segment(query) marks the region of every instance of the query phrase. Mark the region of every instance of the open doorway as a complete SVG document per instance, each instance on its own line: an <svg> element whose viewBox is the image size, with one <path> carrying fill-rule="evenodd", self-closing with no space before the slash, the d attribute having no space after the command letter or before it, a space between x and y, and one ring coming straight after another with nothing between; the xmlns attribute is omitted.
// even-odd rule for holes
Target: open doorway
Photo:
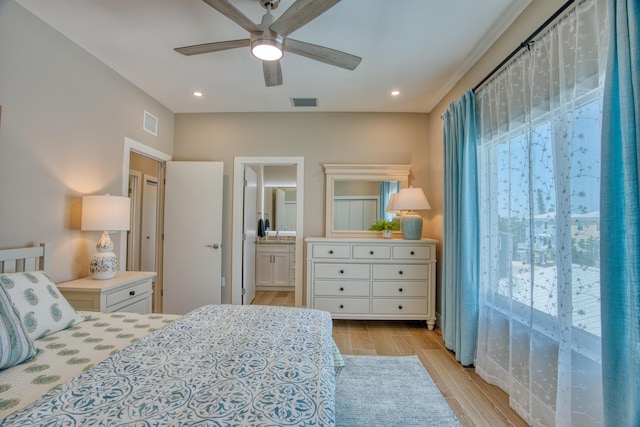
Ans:
<svg viewBox="0 0 640 427"><path fill-rule="evenodd" d="M233 279L232 292L232 304L249 304L251 301L243 301L243 292L245 292L244 273L246 267L255 267L255 254L253 260L244 251L245 245L244 241L245 231L244 190L245 174L247 169L257 170L273 166L295 167L295 203L288 216L292 216L288 227L295 227L295 230L287 230L295 243L295 251L292 255L295 261L294 278L295 306L302 306L303 296L303 217L304 195L304 159L300 157L235 157L234 162L234 181L233 192L232 275ZM246 217L258 219L258 211L262 216L265 212L264 204L264 197L262 193L256 212L252 212ZM274 218L270 218L272 226ZM254 265L246 265L250 262ZM252 280L249 275L248 280Z"/></svg>
<svg viewBox="0 0 640 427"><path fill-rule="evenodd" d="M131 228L127 234L127 239L121 239L121 254L126 254L126 269L132 271L155 271L157 275L153 285L152 312L162 312L162 272L163 262L162 243L164 192L164 180L165 162L171 160L171 156L133 140L125 137L123 163L123 195L128 195L131 199Z"/></svg>

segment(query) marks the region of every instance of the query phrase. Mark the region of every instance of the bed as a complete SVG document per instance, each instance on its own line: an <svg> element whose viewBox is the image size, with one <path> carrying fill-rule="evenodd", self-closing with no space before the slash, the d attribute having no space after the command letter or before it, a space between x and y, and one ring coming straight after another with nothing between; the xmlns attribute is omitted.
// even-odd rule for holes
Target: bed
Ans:
<svg viewBox="0 0 640 427"><path fill-rule="evenodd" d="M0 425L165 425L334 426L335 376L343 364L331 335L331 317L327 312L298 308L257 306L211 305L201 307L184 316L152 314L68 312L60 293L55 299L56 316L64 326L58 329L42 322L21 321L17 327L30 325L36 354L25 361L0 371ZM17 314L26 313L15 294L21 280L31 281L33 289L48 281L50 248L46 245L37 248L0 250L0 293L8 294Z"/></svg>

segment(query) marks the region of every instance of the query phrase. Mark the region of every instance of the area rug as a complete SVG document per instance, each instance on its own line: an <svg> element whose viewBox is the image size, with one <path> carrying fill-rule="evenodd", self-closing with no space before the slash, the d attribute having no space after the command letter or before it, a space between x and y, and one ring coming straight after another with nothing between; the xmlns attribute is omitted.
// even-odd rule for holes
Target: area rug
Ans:
<svg viewBox="0 0 640 427"><path fill-rule="evenodd" d="M415 426L426 427L446 426L456 427L460 426L455 416L417 356L396 357L384 356L352 356L344 355L345 365L336 382L336 427L408 427Z"/></svg>

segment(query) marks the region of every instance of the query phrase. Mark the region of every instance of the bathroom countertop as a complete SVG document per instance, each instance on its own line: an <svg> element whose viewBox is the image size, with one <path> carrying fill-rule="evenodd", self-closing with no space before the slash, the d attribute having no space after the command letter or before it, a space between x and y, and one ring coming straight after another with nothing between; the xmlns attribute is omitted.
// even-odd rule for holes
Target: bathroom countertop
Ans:
<svg viewBox="0 0 640 427"><path fill-rule="evenodd" d="M261 240L256 240L255 244L294 244L296 243L295 239L287 238L283 238L277 239L269 238L271 239Z"/></svg>

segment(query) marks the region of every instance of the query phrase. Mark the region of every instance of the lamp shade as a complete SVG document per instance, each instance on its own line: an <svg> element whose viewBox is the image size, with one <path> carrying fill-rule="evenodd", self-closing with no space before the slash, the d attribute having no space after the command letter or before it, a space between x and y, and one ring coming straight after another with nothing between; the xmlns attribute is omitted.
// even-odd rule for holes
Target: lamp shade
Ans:
<svg viewBox="0 0 640 427"><path fill-rule="evenodd" d="M387 213L396 213L400 211L395 205L398 195L398 193L392 193L389 198L385 211Z"/></svg>
<svg viewBox="0 0 640 427"><path fill-rule="evenodd" d="M116 274L118 263L117 257L113 252L113 244L108 234L108 231L118 231L129 230L130 226L130 199L126 197L105 195L98 195L96 196L84 196L82 200L82 218L81 229L89 231L96 230L102 230L103 234L96 246L98 253L91 257L89 269L94 279L112 279Z"/></svg>
<svg viewBox="0 0 640 427"><path fill-rule="evenodd" d="M126 197L106 195L95 195L93 196L83 196L82 201L82 212L81 229L87 231L94 230L103 231L107 230L112 231L130 230L130 199Z"/></svg>
<svg viewBox="0 0 640 427"><path fill-rule="evenodd" d="M420 188L409 187L411 188L407 188L401 189L394 203L394 208L398 210L427 210L431 208L423 190Z"/></svg>

